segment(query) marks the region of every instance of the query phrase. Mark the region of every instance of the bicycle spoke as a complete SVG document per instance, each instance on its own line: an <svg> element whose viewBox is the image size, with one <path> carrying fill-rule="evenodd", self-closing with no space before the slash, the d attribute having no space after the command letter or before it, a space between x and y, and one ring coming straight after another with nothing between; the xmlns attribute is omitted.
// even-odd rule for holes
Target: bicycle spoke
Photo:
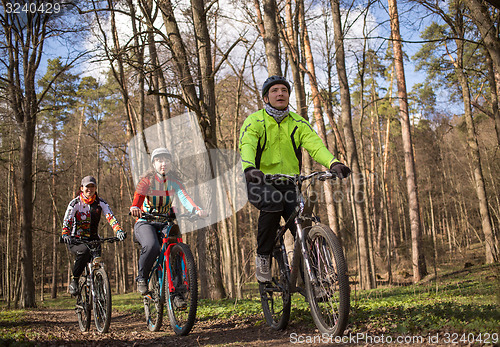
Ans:
<svg viewBox="0 0 500 347"><path fill-rule="evenodd" d="M277 251L272 255L270 265L270 270L273 275L272 282L270 283L260 283L259 288L262 307L267 324L272 328L276 330L284 329L287 325L290 317L291 299L290 286L286 266L283 260L281 251Z"/></svg>
<svg viewBox="0 0 500 347"><path fill-rule="evenodd" d="M178 243L172 247L172 249L169 260L171 281L173 285L169 290L168 311L171 324L176 334L181 335L187 335L192 328L196 317L198 295L197 282L197 274L193 256L188 246L182 243Z"/></svg>
<svg viewBox="0 0 500 347"><path fill-rule="evenodd" d="M155 266L151 272L149 280L149 293L144 296L144 304L146 320L147 325L149 330L155 332L160 330L162 324L163 316L163 306L164 304L161 298L163 290L160 284L159 277L162 273L161 267Z"/></svg>
<svg viewBox="0 0 500 347"><path fill-rule="evenodd" d="M109 282L107 275L103 268L95 269L94 276L94 285L95 297L93 301L94 315L95 324L97 329L100 333L104 333L108 331L111 319L111 296Z"/></svg>
<svg viewBox="0 0 500 347"><path fill-rule="evenodd" d="M91 314L90 307L90 297L89 288L86 283L86 277L82 276L79 282L79 292L77 296L76 309L75 307L78 320L80 330L83 332L89 331L90 327L90 318Z"/></svg>
<svg viewBox="0 0 500 347"><path fill-rule="evenodd" d="M345 262L341 248L333 233L327 226L317 225L309 232L308 246L311 270L314 279L314 283L307 275L306 282L306 289L314 321L322 333L341 334L343 331L347 322L349 306L349 290L347 280Z"/></svg>

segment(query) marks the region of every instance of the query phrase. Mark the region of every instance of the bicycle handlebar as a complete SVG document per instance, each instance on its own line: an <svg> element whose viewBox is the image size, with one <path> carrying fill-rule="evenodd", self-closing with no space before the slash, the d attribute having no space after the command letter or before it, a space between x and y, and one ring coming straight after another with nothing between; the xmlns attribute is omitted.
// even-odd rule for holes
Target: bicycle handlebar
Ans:
<svg viewBox="0 0 500 347"><path fill-rule="evenodd" d="M280 180L285 179L291 181L295 184L299 184L316 176L320 176L317 178L322 181L329 179L337 179L338 177L336 174L329 171L317 171L319 172L314 172L308 175L296 175L274 174L269 174L265 175L265 181L271 182Z"/></svg>
<svg viewBox="0 0 500 347"><path fill-rule="evenodd" d="M165 222L169 222L171 223L180 218L186 218L191 221L194 221L202 218L197 215L192 213L174 214L168 214L154 213L142 212L142 214L140 218L150 221L159 221L159 220L164 218ZM130 211L128 215L131 215Z"/></svg>
<svg viewBox="0 0 500 347"><path fill-rule="evenodd" d="M73 237L71 240L71 244L94 244L94 245L107 242L111 243L120 241L120 239L116 237L112 237L102 238L95 240L86 240ZM59 239L59 243L64 243L62 236Z"/></svg>

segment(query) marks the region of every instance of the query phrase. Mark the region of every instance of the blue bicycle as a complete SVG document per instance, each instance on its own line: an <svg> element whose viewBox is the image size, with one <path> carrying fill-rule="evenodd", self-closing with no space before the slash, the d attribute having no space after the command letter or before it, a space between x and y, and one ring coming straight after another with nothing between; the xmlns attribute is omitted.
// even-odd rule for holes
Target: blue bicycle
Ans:
<svg viewBox="0 0 500 347"><path fill-rule="evenodd" d="M164 306L166 302L171 326L177 335L187 335L191 330L195 322L198 299L197 271L193 255L188 245L183 243L179 227L175 222L176 216L155 213L151 214L143 212L141 218L151 222L163 223L160 235L162 242L160 254L153 266L148 278L148 292L143 296L146 321L149 330L155 332L160 330L162 323ZM191 214L177 215L177 218L184 217L191 219L199 217Z"/></svg>

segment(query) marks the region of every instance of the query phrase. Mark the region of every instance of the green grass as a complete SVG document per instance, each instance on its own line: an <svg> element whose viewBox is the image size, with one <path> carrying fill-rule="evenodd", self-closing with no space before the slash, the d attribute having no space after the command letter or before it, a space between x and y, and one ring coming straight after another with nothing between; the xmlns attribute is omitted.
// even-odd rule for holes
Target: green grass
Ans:
<svg viewBox="0 0 500 347"><path fill-rule="evenodd" d="M437 282L431 279L417 285L384 287L366 291L351 290L351 311L348 329L350 333L391 334L418 334L422 335L434 333L497 333L500 320L500 284L500 266L485 265L458 271L441 274ZM218 321L236 318L257 320L256 325L265 325L259 298L257 287L251 284L252 289L244 299L200 300L197 315L198 321ZM29 340L34 333L29 331L28 327L23 326L24 311L0 309L0 344L7 342ZM292 301L291 323L311 330L314 326L307 303L301 295L294 294ZM140 315L144 314L142 301L136 292L122 295L113 295L113 308L120 311ZM74 299L65 294L56 299L50 299L37 303L39 307L58 309L73 309Z"/></svg>
<svg viewBox="0 0 500 347"><path fill-rule="evenodd" d="M397 333L416 333L425 334L434 332L487 333L498 332L500 317L499 303L497 294L500 290L498 272L498 266L483 266L456 272L448 276L441 276L441 280L421 284L402 287L389 287L357 292L357 298L352 303L352 311L350 320L352 332Z"/></svg>
<svg viewBox="0 0 500 347"><path fill-rule="evenodd" d="M27 329L19 329L18 327L23 324L25 313L23 310L10 310L2 309L0 312L0 346L26 346L31 345L28 341L38 334L32 332Z"/></svg>

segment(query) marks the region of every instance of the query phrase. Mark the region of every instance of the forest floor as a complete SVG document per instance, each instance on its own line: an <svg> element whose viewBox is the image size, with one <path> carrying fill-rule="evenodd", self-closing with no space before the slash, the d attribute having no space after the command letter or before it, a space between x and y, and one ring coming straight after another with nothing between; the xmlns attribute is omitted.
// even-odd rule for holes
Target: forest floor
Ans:
<svg viewBox="0 0 500 347"><path fill-rule="evenodd" d="M258 295L236 301L232 299L200 301L197 314L198 319L189 335L184 337L176 336L170 326L166 315L160 332L154 333L147 330L139 293L113 295L113 313L109 334L98 334L92 321L90 332L80 333L74 307L74 299L65 294L56 299L47 299L35 310L8 310L0 304L0 346L203 346L290 346L297 345L332 346L371 346L375 345L392 346L410 345L427 346L499 346L498 329L500 317L500 264L492 265L478 265L448 272L442 272L438 281L429 278L417 285L384 286L364 292L351 286L351 309L349 323L344 335L344 339L339 341L320 335L312 320L307 302L299 294L292 297L292 312L289 326L283 331L274 331L267 326L263 317ZM367 335L373 339L371 344L359 335Z"/></svg>
<svg viewBox="0 0 500 347"><path fill-rule="evenodd" d="M252 317L247 319L235 318L197 322L188 336L175 336L169 325L162 327L160 332L149 332L146 328L143 317L138 314L132 314L115 311L109 333L105 334L99 334L92 325L89 332L83 333L79 331L76 316L73 310L63 309L40 309L28 311L20 327L31 339L22 341L6 340L0 341L0 346L151 346L173 346L177 347L206 346L256 346L277 347L299 345L329 346L333 345L340 346L354 345L363 346L370 346L375 345L362 341L356 344L355 333L351 342L343 343L335 343L332 339L322 336L313 328L308 328L299 323L291 322L285 331L275 331L263 325L257 317ZM446 346L450 344L442 343L428 343L424 338L423 343L403 343L407 345L430 346ZM401 344L389 343L383 343L384 346L401 346ZM458 343L454 346L464 346L469 344Z"/></svg>
<svg viewBox="0 0 500 347"><path fill-rule="evenodd" d="M74 310L60 309L41 309L29 311L23 323L26 327L26 331L31 331L34 345L45 346L57 345L62 346L195 346L224 346L228 345L235 346L283 346L290 345L290 333L298 328L292 323L286 331L277 332L259 324L258 319L254 318L245 319L239 318L204 321L198 321L188 336L176 336L168 323L162 327L160 331L155 333L147 330L143 315L120 312L114 311L109 333L100 335L92 324L89 332L83 333L79 331L77 319ZM303 329L299 330L304 333Z"/></svg>

